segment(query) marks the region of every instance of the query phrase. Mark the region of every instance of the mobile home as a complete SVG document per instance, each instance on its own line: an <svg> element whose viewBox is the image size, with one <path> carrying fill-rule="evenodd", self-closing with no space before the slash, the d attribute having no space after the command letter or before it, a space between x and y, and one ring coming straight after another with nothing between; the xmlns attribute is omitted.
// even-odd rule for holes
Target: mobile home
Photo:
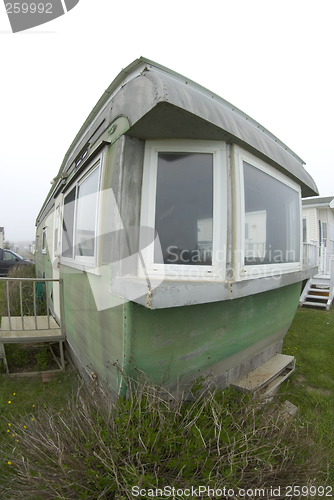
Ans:
<svg viewBox="0 0 334 500"><path fill-rule="evenodd" d="M330 274L331 270L331 263L334 258L334 196L329 196L327 197L315 197L304 199L302 201L303 213L303 243L309 243L314 242L317 246L319 250L319 272L323 274Z"/></svg>
<svg viewBox="0 0 334 500"><path fill-rule="evenodd" d="M124 380L119 370L129 374L136 368L144 372L155 382L163 381L171 390L177 385L187 387L195 378L210 376L215 383L224 386L281 352L282 343L297 308L303 280L315 273L316 263L303 262L301 198L316 195L317 188L300 158L261 125L217 95L175 72L141 57L121 71L94 107L68 150L37 218L36 259L37 277L62 278L64 304L61 308L58 284L53 286L50 297L55 318L63 323L66 332L67 350L82 373L99 380L115 394L124 392Z"/></svg>

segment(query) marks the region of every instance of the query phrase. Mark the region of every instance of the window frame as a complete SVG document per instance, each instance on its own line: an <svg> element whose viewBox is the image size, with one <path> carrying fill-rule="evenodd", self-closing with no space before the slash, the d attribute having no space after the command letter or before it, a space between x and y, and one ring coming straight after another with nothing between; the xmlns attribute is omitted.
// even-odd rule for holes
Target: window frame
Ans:
<svg viewBox="0 0 334 500"><path fill-rule="evenodd" d="M63 194L60 213L60 263L74 268L95 274L100 274L99 266L100 256L100 239L102 219L101 213L102 207L101 195L102 191L102 181L104 173L105 151L102 151L99 155L95 156L91 160L75 180L67 186ZM97 192L97 198L95 216L95 243L94 256L80 256L75 254L76 243L77 219L78 197L78 190L81 184L92 174L99 168ZM64 233L63 226L65 210L64 208L67 195L74 189L75 187L75 192L72 239L72 257L63 257L63 241Z"/></svg>
<svg viewBox="0 0 334 500"><path fill-rule="evenodd" d="M303 243L309 244L311 242L310 237L310 222L309 215L308 213L304 213L302 216L302 224L304 224L304 220L305 220L306 234L306 241L304 241L304 235L303 226L302 229L303 239Z"/></svg>
<svg viewBox="0 0 334 500"><path fill-rule="evenodd" d="M47 232L46 225L44 228L43 226L42 235L41 252L43 254L47 254Z"/></svg>
<svg viewBox="0 0 334 500"><path fill-rule="evenodd" d="M54 213L54 229L53 234L54 232L53 252L53 256L54 258L59 257L60 252L60 248L61 248L59 244L60 240L60 233L62 233L62 227L61 212L60 207L61 209L61 203L57 201L56 206Z"/></svg>
<svg viewBox="0 0 334 500"><path fill-rule="evenodd" d="M142 250L142 256L146 266L146 272L143 268L141 258L138 267L140 277L145 277L147 271L152 279L155 276L170 279L195 279L200 281L207 280L225 280L226 267L227 206L227 183L226 160L226 143L222 141L176 140L147 140L145 144L142 190L142 196L140 225L155 229L156 197L157 183L158 153L211 153L213 157L213 232L212 265L158 264L154 262L154 242ZM223 261L219 262L216 256L223 250L225 257Z"/></svg>
<svg viewBox="0 0 334 500"><path fill-rule="evenodd" d="M235 223L236 231L234 259L235 279L238 281L268 277L279 276L285 273L300 271L302 270L303 254L303 234L301 186L281 172L254 155L248 152L239 146L233 145L233 155L235 183L234 196L236 201L235 206ZM243 161L247 163L292 189L298 194L299 202L298 206L299 210L299 259L297 262L244 265L245 247L245 201L244 174Z"/></svg>
<svg viewBox="0 0 334 500"><path fill-rule="evenodd" d="M324 245L324 248L327 248L328 234L328 228L327 221L321 221L321 229L322 241Z"/></svg>

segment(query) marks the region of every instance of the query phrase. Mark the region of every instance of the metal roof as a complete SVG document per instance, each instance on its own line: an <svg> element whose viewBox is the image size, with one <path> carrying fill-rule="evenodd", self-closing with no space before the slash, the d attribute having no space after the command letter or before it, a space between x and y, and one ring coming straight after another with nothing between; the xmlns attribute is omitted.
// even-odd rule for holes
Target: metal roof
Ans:
<svg viewBox="0 0 334 500"><path fill-rule="evenodd" d="M106 128L118 115L126 116L131 124L127 134L143 139L162 138L171 138L219 140L237 144L258 156L299 183L302 188L302 196L313 196L318 194L317 187L312 178L305 169L303 160L276 137L257 122L224 99L193 81L167 68L148 59L141 57L122 70L103 94L86 119L67 152L60 168L58 176L64 171L68 171L76 157L94 134L94 130L103 123ZM51 196L56 186L52 186L47 199Z"/></svg>
<svg viewBox="0 0 334 500"><path fill-rule="evenodd" d="M313 197L305 199L302 200L302 205L304 206L311 207L327 207L334 208L334 196L331 196L327 197Z"/></svg>
<svg viewBox="0 0 334 500"><path fill-rule="evenodd" d="M189 138L225 140L236 143L258 155L301 183L304 197L318 194L316 184L303 167L304 163L302 159L263 126L224 99L193 81L167 68L148 59L141 57L122 70L101 97L87 118L77 135L64 159L63 167L73 151L87 134L87 130L92 130L92 125L112 101L118 112L128 117L131 125L130 134L142 138L153 138L152 133L162 138L168 133L172 136L189 135ZM167 119L160 116L159 107L164 103ZM183 126L176 126L180 119ZM112 114L116 115L115 109Z"/></svg>

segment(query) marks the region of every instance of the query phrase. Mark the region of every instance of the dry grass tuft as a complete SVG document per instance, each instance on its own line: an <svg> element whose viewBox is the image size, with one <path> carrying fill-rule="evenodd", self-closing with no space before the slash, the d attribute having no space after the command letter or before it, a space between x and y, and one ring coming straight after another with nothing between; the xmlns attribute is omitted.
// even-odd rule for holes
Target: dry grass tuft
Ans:
<svg viewBox="0 0 334 500"><path fill-rule="evenodd" d="M308 427L295 418L287 422L282 419L275 403L259 408L257 402L228 389L224 391L204 391L191 401L185 401L170 394L163 397L160 389L153 386L142 376L135 384L131 382L133 393L128 398L110 402L108 408L92 396L82 387L69 403L67 408L59 412L54 407L45 408L34 415L24 416L10 423L10 430L0 448L0 484L3 490L1 499L8 500L100 499L133 499L132 488L136 486L147 489L163 488L167 486L178 488L205 486L216 489L228 486L232 488L266 488L296 484L316 484L317 480L325 481L319 472L323 467L320 456L314 453Z"/></svg>

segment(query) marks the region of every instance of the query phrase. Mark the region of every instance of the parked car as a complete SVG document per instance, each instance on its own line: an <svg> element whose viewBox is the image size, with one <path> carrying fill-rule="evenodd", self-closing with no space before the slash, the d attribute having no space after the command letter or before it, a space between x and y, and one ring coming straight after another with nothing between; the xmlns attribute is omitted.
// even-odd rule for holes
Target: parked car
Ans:
<svg viewBox="0 0 334 500"><path fill-rule="evenodd" d="M23 257L10 250L4 249L0 249L0 276L7 276L10 269L15 266L20 265L33 265L33 262L23 258Z"/></svg>

